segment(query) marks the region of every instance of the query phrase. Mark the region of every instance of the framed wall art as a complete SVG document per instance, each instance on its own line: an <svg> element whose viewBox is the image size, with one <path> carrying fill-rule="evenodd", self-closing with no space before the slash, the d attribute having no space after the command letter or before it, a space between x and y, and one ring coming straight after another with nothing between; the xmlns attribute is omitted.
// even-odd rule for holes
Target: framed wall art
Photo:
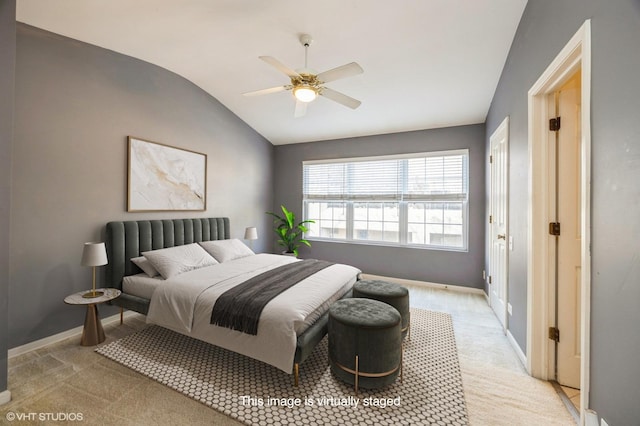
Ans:
<svg viewBox="0 0 640 426"><path fill-rule="evenodd" d="M207 155L200 153L128 136L128 182L127 211L131 212L172 211L206 211L206 193Z"/></svg>

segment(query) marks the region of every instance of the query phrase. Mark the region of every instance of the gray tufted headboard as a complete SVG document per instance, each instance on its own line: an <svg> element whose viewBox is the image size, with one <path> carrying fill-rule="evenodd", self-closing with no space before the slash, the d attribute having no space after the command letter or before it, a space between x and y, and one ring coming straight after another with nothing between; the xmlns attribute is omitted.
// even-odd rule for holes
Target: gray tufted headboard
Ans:
<svg viewBox="0 0 640 426"><path fill-rule="evenodd" d="M129 260L139 256L141 252L204 241L226 239L230 239L230 232L229 217L213 218L177 219L108 222L106 232L106 245L108 260L106 271L106 286L122 290L122 280L124 276L136 274L142 271ZM146 307L140 305L145 299L138 300L133 295L133 305L126 303L128 299L124 293L114 304L126 304L125 308L135 310L146 314Z"/></svg>

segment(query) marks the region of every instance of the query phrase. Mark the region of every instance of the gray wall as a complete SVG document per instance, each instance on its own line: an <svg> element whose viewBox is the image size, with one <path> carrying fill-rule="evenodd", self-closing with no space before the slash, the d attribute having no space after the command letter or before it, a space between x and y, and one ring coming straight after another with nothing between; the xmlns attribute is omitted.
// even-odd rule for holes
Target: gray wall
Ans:
<svg viewBox="0 0 640 426"><path fill-rule="evenodd" d="M470 196L469 201L469 251L465 252L402 248L343 243L335 243L314 241L311 248L303 247L300 256L324 259L351 264L367 273L392 277L479 288L483 286L482 273L484 258L484 224L485 198L484 125L467 126L382 135L309 143L275 146L275 189L274 212L282 204L300 214L302 209L302 162L306 160L382 155L455 149L469 149Z"/></svg>
<svg viewBox="0 0 640 426"><path fill-rule="evenodd" d="M91 270L80 266L83 242L103 239L105 223L112 220L134 220L151 218L229 216L232 224L232 237L243 238L245 226L258 226L262 236L254 246L259 250L271 245L271 239L265 238L270 223L263 212L273 206L273 146L208 94L180 76L148 63L18 23L13 177L9 309L9 347L13 347L81 325L85 314L83 308L63 304L66 295L86 289L91 286ZM127 134L208 154L207 212L126 213L127 178ZM116 313L112 307L101 306L102 316Z"/></svg>
<svg viewBox="0 0 640 426"><path fill-rule="evenodd" d="M7 390L7 368L8 330L7 326L8 312L9 268L10 251L9 238L10 222L11 170L11 155L13 136L14 75L16 50L16 38L15 27L16 5L15 0L0 0L0 393Z"/></svg>
<svg viewBox="0 0 640 426"><path fill-rule="evenodd" d="M591 18L592 30L592 204L591 208L592 226L591 381L591 406L612 425L637 425L640 418L638 399L640 392L640 308L640 163L640 72L640 3L636 0L557 0L552 2L541 0L529 0L509 55L487 119L487 139L506 115L510 116L511 171L510 176L510 225L516 244L510 255L509 297L514 313L510 321L510 329L520 346L525 350L526 334L526 276L527 262L526 243L527 221L527 91L587 18Z"/></svg>

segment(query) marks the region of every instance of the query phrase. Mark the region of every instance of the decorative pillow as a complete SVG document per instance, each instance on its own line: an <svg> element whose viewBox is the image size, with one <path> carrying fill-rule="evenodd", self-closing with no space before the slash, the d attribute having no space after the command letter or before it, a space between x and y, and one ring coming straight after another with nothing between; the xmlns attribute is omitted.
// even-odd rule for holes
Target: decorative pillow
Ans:
<svg viewBox="0 0 640 426"><path fill-rule="evenodd" d="M152 278L161 274L157 271L148 259L143 256L139 257L133 258L130 260L136 265L150 277Z"/></svg>
<svg viewBox="0 0 640 426"><path fill-rule="evenodd" d="M144 252L142 254L166 280L167 279L185 272L196 269L217 264L218 262L196 243L162 249Z"/></svg>
<svg viewBox="0 0 640 426"><path fill-rule="evenodd" d="M201 242L199 244L212 256L220 263L256 254L253 251L238 239L228 239L226 240L221 240Z"/></svg>

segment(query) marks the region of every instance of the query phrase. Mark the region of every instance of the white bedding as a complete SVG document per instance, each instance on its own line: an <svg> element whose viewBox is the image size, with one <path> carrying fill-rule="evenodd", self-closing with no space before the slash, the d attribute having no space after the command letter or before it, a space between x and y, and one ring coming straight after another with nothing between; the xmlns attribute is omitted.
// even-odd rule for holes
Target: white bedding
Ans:
<svg viewBox="0 0 640 426"><path fill-rule="evenodd" d="M283 292L266 305L261 315L257 335L252 335L210 324L211 313L217 298L228 289L256 275L284 264L297 261L294 257L266 254L258 254L187 272L166 280L153 291L147 321L268 363L288 373L292 372L297 336L326 310L331 303L339 298L353 286L360 271L352 266L335 264L316 273Z"/></svg>
<svg viewBox="0 0 640 426"><path fill-rule="evenodd" d="M123 277L122 290L125 293L147 299L151 299L154 292L157 286L162 285L166 281L161 276L151 277L144 273Z"/></svg>

